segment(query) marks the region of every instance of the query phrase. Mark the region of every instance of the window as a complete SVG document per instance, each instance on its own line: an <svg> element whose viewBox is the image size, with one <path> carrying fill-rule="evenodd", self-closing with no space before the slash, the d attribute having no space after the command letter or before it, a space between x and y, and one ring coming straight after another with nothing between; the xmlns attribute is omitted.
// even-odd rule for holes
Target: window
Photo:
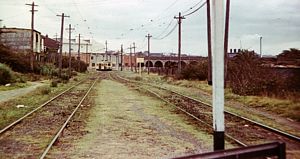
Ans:
<svg viewBox="0 0 300 159"><path fill-rule="evenodd" d="M91 56L91 60L95 59L93 58L95 57Z"/></svg>
<svg viewBox="0 0 300 159"><path fill-rule="evenodd" d="M37 44L39 41L38 37L39 39L39 37L37 33L36 34L36 40Z"/></svg>
<svg viewBox="0 0 300 159"><path fill-rule="evenodd" d="M92 63L92 67L96 66L95 65L95 63Z"/></svg>

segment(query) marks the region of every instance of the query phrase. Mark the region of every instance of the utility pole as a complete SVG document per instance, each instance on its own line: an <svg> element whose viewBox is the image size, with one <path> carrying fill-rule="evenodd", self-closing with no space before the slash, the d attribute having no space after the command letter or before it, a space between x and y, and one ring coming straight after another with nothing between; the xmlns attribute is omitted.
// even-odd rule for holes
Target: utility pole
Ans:
<svg viewBox="0 0 300 159"><path fill-rule="evenodd" d="M90 42L90 40L86 40L87 44L86 42L86 62L87 68L89 66L88 57L88 46Z"/></svg>
<svg viewBox="0 0 300 159"><path fill-rule="evenodd" d="M77 57L78 63L78 70L80 73L80 48L81 44L80 43L81 39L81 35L79 33L79 37L77 38L79 38L78 45L78 59Z"/></svg>
<svg viewBox="0 0 300 159"><path fill-rule="evenodd" d="M69 28L65 29L69 31L69 56L68 63L69 61L68 72L69 78L71 78L71 31L75 29L71 27L71 24L69 24Z"/></svg>
<svg viewBox="0 0 300 159"><path fill-rule="evenodd" d="M136 50L135 42L133 42L133 50L134 58L135 72L137 72L136 59L136 53L135 48Z"/></svg>
<svg viewBox="0 0 300 159"><path fill-rule="evenodd" d="M132 62L132 48L131 44L129 48L130 50L130 65L131 71L133 71Z"/></svg>
<svg viewBox="0 0 300 159"><path fill-rule="evenodd" d="M182 19L186 19L185 18L184 16L181 16L181 12L179 12L179 16L177 18L175 15L174 19L178 19L179 28L178 31L178 73L182 72L181 71L181 29Z"/></svg>
<svg viewBox="0 0 300 159"><path fill-rule="evenodd" d="M105 57L106 61L108 61L107 54L107 49L108 51L107 44L108 44L106 39L105 44Z"/></svg>
<svg viewBox="0 0 300 159"><path fill-rule="evenodd" d="M210 1L212 0L207 0L207 5L206 3L207 7L207 30L208 46L208 80L207 78L208 82L208 85L212 85L212 58L211 37L211 23L210 6Z"/></svg>
<svg viewBox="0 0 300 159"><path fill-rule="evenodd" d="M213 37L213 45L212 43L213 48L212 52L213 56L213 75L212 73L213 81L213 123L214 133L213 137L214 141L214 150L224 150L224 128L225 130L224 121L224 0L212 0L212 15L213 25L212 29Z"/></svg>
<svg viewBox="0 0 300 159"><path fill-rule="evenodd" d="M260 38L260 56L262 59L262 36L258 37Z"/></svg>
<svg viewBox="0 0 300 159"><path fill-rule="evenodd" d="M147 66L147 70L149 76L150 68L149 69L150 61L150 38L153 37L149 34L146 36L148 40L148 50L147 63L146 62Z"/></svg>
<svg viewBox="0 0 300 159"><path fill-rule="evenodd" d="M58 39L58 34L57 33L53 36L55 36L55 40L57 43Z"/></svg>
<svg viewBox="0 0 300 159"><path fill-rule="evenodd" d="M121 71L123 71L123 43L121 46Z"/></svg>
<svg viewBox="0 0 300 159"><path fill-rule="evenodd" d="M226 87L227 71L228 55L228 43L229 27L229 23L230 7L230 0L226 0L226 10L225 25L225 29L224 44L224 83L225 81L224 86Z"/></svg>
<svg viewBox="0 0 300 159"><path fill-rule="evenodd" d="M56 52L53 58L52 52L51 54L51 59L53 63L55 63L56 66L58 66L57 60L58 62L58 58L57 54L59 53ZM58 35L57 32L54 36L56 43L57 44L59 44L58 39Z"/></svg>
<svg viewBox="0 0 300 159"><path fill-rule="evenodd" d="M60 48L59 63L59 77L61 77L62 65L62 56L63 42L63 37L64 23L64 18L67 17L71 17L69 16L64 15L64 13L61 14L63 15L56 15L62 17L61 26L61 31L60 44Z"/></svg>
<svg viewBox="0 0 300 159"><path fill-rule="evenodd" d="M34 47L33 49L34 45L33 47L34 39L34 12L36 12L39 10L35 10L34 7L39 5L35 5L33 1L32 4L24 4L30 6L31 6L31 8L30 12L32 13L31 22L31 48L30 61L30 65L32 72L34 69Z"/></svg>

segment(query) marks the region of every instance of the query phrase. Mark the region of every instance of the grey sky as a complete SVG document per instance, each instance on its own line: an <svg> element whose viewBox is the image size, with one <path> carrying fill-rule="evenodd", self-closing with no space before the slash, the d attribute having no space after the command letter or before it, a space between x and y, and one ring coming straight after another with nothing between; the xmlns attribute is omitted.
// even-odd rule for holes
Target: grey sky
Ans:
<svg viewBox="0 0 300 159"><path fill-rule="evenodd" d="M35 28L43 34L47 34L52 38L56 33L60 35L60 18L55 15L63 13L72 17L66 19L65 24L65 28L71 23L75 28L73 37L79 33L83 35L85 39L93 39L103 44L108 39L109 49L117 51L122 43L127 48L131 43L136 42L138 51L143 51L147 49L145 35L149 33L156 37L161 34L163 36L167 34L174 26L177 22L173 18L180 11L184 13L188 13L193 10L188 9L202 0L62 0L37 0L34 2L38 5L35 17ZM263 36L263 53L275 55L288 48L300 48L300 14L298 10L300 9L300 0L231 0L231 6L229 48L238 48L251 49L258 52L259 48L259 36ZM183 20L182 29L182 52L187 54L207 56L206 15L206 5L199 11ZM31 7L24 5L33 1L25 0L0 0L0 18L6 27L15 27L30 28L30 23L31 15L29 11ZM151 48L152 52L177 52L177 27L172 34L163 40L151 39ZM166 30L167 26L171 23L170 27Z"/></svg>

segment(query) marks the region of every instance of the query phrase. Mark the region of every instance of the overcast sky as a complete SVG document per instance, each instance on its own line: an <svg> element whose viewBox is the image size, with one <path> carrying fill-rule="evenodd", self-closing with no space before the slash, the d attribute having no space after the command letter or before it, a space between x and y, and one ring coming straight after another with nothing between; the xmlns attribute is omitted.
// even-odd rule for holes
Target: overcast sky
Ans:
<svg viewBox="0 0 300 159"><path fill-rule="evenodd" d="M137 47L137 51L145 51L147 48L147 42L145 35L149 32L153 37L151 40L151 52L177 52L177 43L178 27L168 36L161 40L156 40L163 37L171 31L175 26L177 22L173 17L180 12L187 14L191 12L202 4L205 0L98 0L36 0L35 4L39 5L35 14L35 29L39 31L44 35L48 34L51 37L55 37L56 32L60 36L61 18L55 15L63 13L71 17L65 19L65 28L71 23L75 29L72 33L73 38L80 33L86 39L92 39L102 43L108 42L109 50L119 50L122 43L126 49L135 41ZM229 48L237 48L250 49L259 52L259 37L263 36L263 54L270 55L275 55L286 49L293 48L300 48L300 0L231 0ZM206 5L197 12L185 18L182 24L182 52L187 54L207 56L206 9ZM26 0L0 0L0 19L2 19L1 25L8 27L13 27L30 28L31 24L31 19L30 6L26 6L25 3L32 3L32 1ZM67 39L68 36L66 31L64 34Z"/></svg>

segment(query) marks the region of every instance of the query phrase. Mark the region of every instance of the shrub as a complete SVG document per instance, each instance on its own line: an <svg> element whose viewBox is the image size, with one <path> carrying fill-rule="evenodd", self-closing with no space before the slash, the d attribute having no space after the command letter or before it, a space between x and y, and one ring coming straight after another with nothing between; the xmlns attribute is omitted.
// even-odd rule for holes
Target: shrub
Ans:
<svg viewBox="0 0 300 159"><path fill-rule="evenodd" d="M48 86L42 86L38 88L39 93L43 95L47 95L48 94L51 92L51 88Z"/></svg>
<svg viewBox="0 0 300 159"><path fill-rule="evenodd" d="M58 85L58 81L56 80L52 80L50 86L51 87L57 87Z"/></svg>
<svg viewBox="0 0 300 159"><path fill-rule="evenodd" d="M85 72L87 69L87 65L86 63L82 61L78 62L78 59L77 61L74 57L72 58L71 59L71 68L72 70L76 70L78 72ZM69 58L67 57L63 57L62 62L62 68L68 68L69 66Z"/></svg>
<svg viewBox="0 0 300 159"><path fill-rule="evenodd" d="M55 66L52 64L44 64L46 65L42 65L40 69L40 74L43 75L48 76L52 76L53 74L54 71L55 73Z"/></svg>
<svg viewBox="0 0 300 159"><path fill-rule="evenodd" d="M228 72L227 76L232 89L233 93L240 95L269 95L272 93L279 93L281 89L282 83L282 79L274 74L270 69L263 68L261 65L261 61L258 55L253 52L244 51L235 56L232 60L228 62Z"/></svg>
<svg viewBox="0 0 300 159"><path fill-rule="evenodd" d="M3 85L9 83L15 82L15 81L14 77L13 72L7 65L0 63L0 84Z"/></svg>
<svg viewBox="0 0 300 159"><path fill-rule="evenodd" d="M205 80L207 79L208 69L208 65L207 60L203 60L205 61L200 61L196 63L192 63L187 65L187 66L183 68L181 72L177 77L177 78L182 79L187 79L192 80L190 79L199 80Z"/></svg>
<svg viewBox="0 0 300 159"><path fill-rule="evenodd" d="M134 79L134 80L139 81L143 80L141 79L143 78L139 76L135 76Z"/></svg>

